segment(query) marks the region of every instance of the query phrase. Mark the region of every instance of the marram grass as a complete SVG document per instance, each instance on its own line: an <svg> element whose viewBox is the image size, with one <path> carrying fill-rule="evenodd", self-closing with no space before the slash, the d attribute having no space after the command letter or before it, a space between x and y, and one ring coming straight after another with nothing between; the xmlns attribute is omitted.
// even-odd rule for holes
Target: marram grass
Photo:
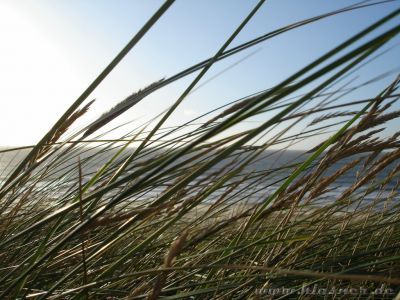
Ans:
<svg viewBox="0 0 400 300"><path fill-rule="evenodd" d="M229 45L265 1L261 0L212 57L171 77L155 82L117 105L94 122L78 130L69 129L96 103L86 102L88 96L170 7L174 1L166 2L35 146L0 150L1 157L11 163L1 171L0 208L0 299L176 299L262 299L271 297L266 291L285 288L285 293L275 294L275 298L308 298L302 291L316 287L345 289L358 288L387 291L386 298L395 298L400 286L400 216L399 195L400 153L399 133L381 136L382 128L398 124L400 113L395 109L399 96L400 75L388 72L357 86L352 83L351 75L384 53L382 47L399 36L400 25L384 30L381 26L399 18L400 9L395 11L342 43L277 85L231 102L180 126L168 127L164 124L212 66L224 58L291 30L342 13L351 13L380 2L362 3L287 26L231 49ZM117 129L126 128L126 134L117 138L109 138L110 123L151 93L196 71L200 72L171 107L158 118L134 128L121 125ZM390 76L391 82L377 94L361 100L352 94ZM321 138L321 143L303 152L290 151L294 145ZM230 130L255 116L263 120L247 130ZM340 102L345 96L352 101ZM298 124L307 124L301 131Z"/></svg>

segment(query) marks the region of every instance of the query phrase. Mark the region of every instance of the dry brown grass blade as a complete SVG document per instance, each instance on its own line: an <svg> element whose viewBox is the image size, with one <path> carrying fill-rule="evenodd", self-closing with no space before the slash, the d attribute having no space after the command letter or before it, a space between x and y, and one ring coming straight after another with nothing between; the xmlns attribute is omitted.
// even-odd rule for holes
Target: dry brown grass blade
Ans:
<svg viewBox="0 0 400 300"><path fill-rule="evenodd" d="M173 264L174 259L178 256L182 249L188 235L188 231L184 231L181 236L173 242L169 250L164 259L164 263L163 268L171 268ZM159 298L162 289L165 283L168 272L161 272L157 277L155 282L154 287L151 293L148 297L147 299L150 300L155 300Z"/></svg>
<svg viewBox="0 0 400 300"><path fill-rule="evenodd" d="M83 181L81 162L80 158L78 158L78 170L79 174L78 178L79 178L78 184L79 192L79 202L80 206L79 209L80 217L80 221L83 222L83 206L82 191L83 193L82 184L82 179ZM84 285L88 283L88 276L86 258L85 235L81 235L81 248L82 256L83 276L83 283ZM88 295L86 292L86 297L88 300Z"/></svg>
<svg viewBox="0 0 400 300"><path fill-rule="evenodd" d="M82 108L77 110L73 113L67 118L64 121L57 129L49 140L47 144L50 144L42 147L36 157L35 160L37 160L43 157L48 153L52 146L49 145L53 145L58 142L62 135L67 132L70 127L75 121L81 117L88 111L90 107L94 102L96 100L92 100L83 107Z"/></svg>
<svg viewBox="0 0 400 300"><path fill-rule="evenodd" d="M127 98L120 102L115 106L107 112L102 115L90 125L84 133L82 137L83 139L87 137L107 124L122 114L138 103L142 100L148 95L149 95L153 87L158 85L164 81L164 78L151 84L127 97Z"/></svg>
<svg viewBox="0 0 400 300"><path fill-rule="evenodd" d="M342 194L340 198L344 199L348 197L356 190L362 186L369 183L379 172L395 161L400 158L400 149L397 150L390 153L386 154L374 164L371 168L370 172L368 173L360 179Z"/></svg>

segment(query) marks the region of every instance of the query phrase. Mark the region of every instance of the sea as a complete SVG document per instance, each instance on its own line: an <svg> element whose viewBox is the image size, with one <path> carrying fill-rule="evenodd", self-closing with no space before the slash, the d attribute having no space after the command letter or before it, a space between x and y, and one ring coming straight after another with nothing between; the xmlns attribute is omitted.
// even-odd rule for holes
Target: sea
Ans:
<svg viewBox="0 0 400 300"><path fill-rule="evenodd" d="M303 151L283 150L270 150L262 153L250 164L245 167L240 174L247 174L248 178L230 191L230 201L240 201L252 203L264 201L274 193L294 171L300 163L306 159L310 154ZM391 164L382 170L370 181L355 191L354 195L361 199L356 207L374 204L378 210L387 207L392 207L399 203L399 174L383 186L382 183L400 162L400 160ZM72 190L77 187L77 169L78 153L68 158L52 174L36 184L36 190L45 192L53 198ZM313 205L326 205L335 201L358 180L370 172L364 168L362 162L339 177L335 179L318 199L313 200ZM118 151L114 149L105 151L80 149L79 157L82 163L83 183L87 182L93 175L97 171ZM9 175L28 153L30 149L23 149L6 152L0 152L0 183L2 187ZM164 193L167 187L171 185L174 181L167 181L159 186L155 186L143 193L135 196L137 201L152 201ZM324 173L323 178L327 177L343 167L350 162L362 156L368 157L371 153L353 155L341 160L333 165ZM211 173L217 173L223 169L224 165L231 162L233 158L216 165L201 176L197 178L198 182ZM205 201L212 202L224 194L232 185L227 186L218 190L208 197ZM122 159L126 158L134 149L128 149ZM70 176L60 176L70 169ZM126 174L131 174L135 168L129 168ZM260 180L255 180L259 174L265 174ZM378 160L385 154L380 154L374 160ZM195 159L192 163L192 168L196 167ZM157 158L157 151L152 156ZM321 182L321 177L315 182ZM303 174L312 170L308 169ZM192 189L194 194L197 189ZM8 148L0 148L3 151ZM286 168L283 166L291 166Z"/></svg>

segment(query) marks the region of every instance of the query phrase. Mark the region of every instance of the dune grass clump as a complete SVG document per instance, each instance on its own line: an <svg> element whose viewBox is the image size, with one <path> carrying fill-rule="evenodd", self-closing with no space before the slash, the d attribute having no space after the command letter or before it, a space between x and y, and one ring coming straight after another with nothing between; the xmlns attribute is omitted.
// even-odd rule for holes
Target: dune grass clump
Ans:
<svg viewBox="0 0 400 300"><path fill-rule="evenodd" d="M237 100L183 124L168 128L165 123L212 66L220 60L288 31L342 13L351 13L366 6L379 4L363 3L292 24L233 48L228 47L265 1L261 0L212 57L173 76L156 82L129 97L95 121L78 130L71 129L77 119L82 119L95 102L86 102L89 95L170 7L173 1L166 2L35 146L0 150L2 157L11 162L2 172L0 195L0 299L159 299L264 299L269 288L286 289L284 294L275 294L276 298L308 298L300 292L315 287L348 289L361 287L369 291L382 290L387 298L394 298L400 285L400 214L399 197L400 149L399 132L382 134L385 128L396 126L400 115L398 109L400 76L394 72L379 74L362 84L354 85L351 75L384 53L382 47L399 36L400 24L382 31L382 26L399 18L399 9L350 38L277 85ZM109 138L111 122L116 122L121 114L155 91L198 70L194 79L172 106L160 116L135 128L125 126L126 134L117 138ZM361 100L352 95L374 83L381 83L383 78L392 80L377 94ZM320 144L304 151L291 151L292 146L320 137ZM231 130L255 115L263 121L247 129ZM13 154L22 156L12 161Z"/></svg>

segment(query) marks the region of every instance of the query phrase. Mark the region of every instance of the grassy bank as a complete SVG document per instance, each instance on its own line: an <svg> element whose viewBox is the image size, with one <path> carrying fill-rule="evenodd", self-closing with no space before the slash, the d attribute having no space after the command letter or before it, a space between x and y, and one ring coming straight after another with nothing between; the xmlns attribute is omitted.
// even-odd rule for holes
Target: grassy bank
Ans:
<svg viewBox="0 0 400 300"><path fill-rule="evenodd" d="M400 286L400 231L399 196L400 148L398 131L383 134L384 128L398 125L399 76L395 71L379 75L355 86L352 80L358 70L386 52L384 45L397 39L400 31L399 9L350 38L277 85L232 102L186 123L172 127L164 125L175 110L214 64L226 57L291 30L342 13L356 13L365 3L289 25L231 49L230 44L263 3L258 4L212 57L173 76L156 82L135 93L85 127L70 129L95 103L86 100L89 95L169 8L173 1L166 2L35 146L0 150L3 158L24 153L14 164L4 165L0 197L0 299L104 299L108 297L123 299L259 299L270 297L261 291L272 287L292 289L275 298L308 298L299 294L304 288L364 288L371 292L383 286L388 298L394 298ZM117 138L108 138L119 116L152 93L195 71L199 71L174 104L160 116L135 128L125 125L125 134ZM352 96L374 84L382 84L380 92L363 99ZM315 141L319 137L321 142L304 151L287 153L299 142ZM255 116L263 120L249 129L231 130ZM384 31L382 26L396 19L398 24ZM381 80L389 78L391 83L383 85Z"/></svg>

